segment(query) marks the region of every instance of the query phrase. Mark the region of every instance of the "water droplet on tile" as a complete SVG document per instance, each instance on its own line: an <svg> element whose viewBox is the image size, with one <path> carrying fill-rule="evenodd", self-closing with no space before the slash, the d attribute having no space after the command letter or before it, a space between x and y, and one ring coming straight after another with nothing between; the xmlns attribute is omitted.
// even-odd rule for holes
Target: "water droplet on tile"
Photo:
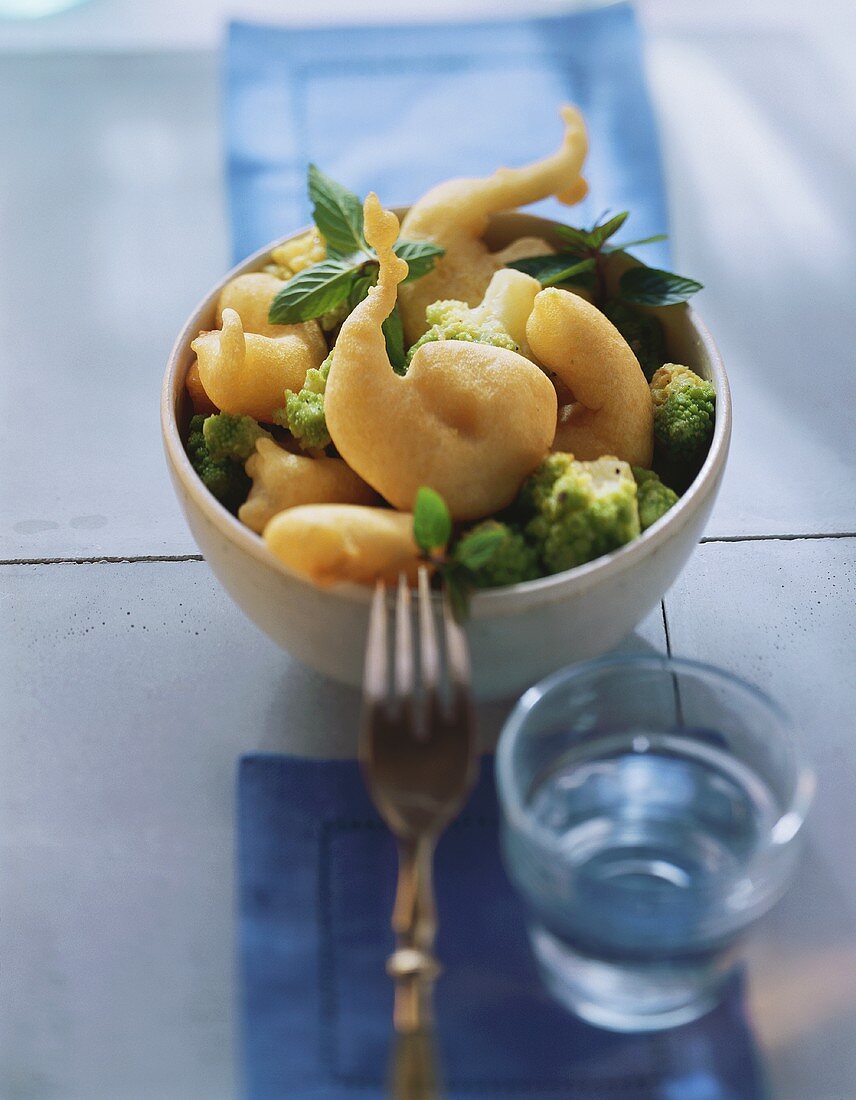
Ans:
<svg viewBox="0 0 856 1100"><path fill-rule="evenodd" d="M15 524L13 528L17 533L26 534L36 534L59 529L59 523L53 521L39 520L25 520Z"/></svg>
<svg viewBox="0 0 856 1100"><path fill-rule="evenodd" d="M100 528L104 526L109 522L106 516L94 514L95 515L84 515L73 517L70 522L70 526L75 529L86 530L90 530Z"/></svg>

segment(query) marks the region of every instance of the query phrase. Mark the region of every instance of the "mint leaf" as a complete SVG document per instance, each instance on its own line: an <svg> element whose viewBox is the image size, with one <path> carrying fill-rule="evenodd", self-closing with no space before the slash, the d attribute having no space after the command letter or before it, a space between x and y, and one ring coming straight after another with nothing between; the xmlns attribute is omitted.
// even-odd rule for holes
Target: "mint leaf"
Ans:
<svg viewBox="0 0 856 1100"><path fill-rule="evenodd" d="M394 371L402 376L406 371L406 352L404 344L404 331L397 303L392 312L383 322L382 329L385 337L387 353Z"/></svg>
<svg viewBox="0 0 856 1100"><path fill-rule="evenodd" d="M571 251L576 254L588 251L592 246L592 235L590 232L573 227L564 225L558 225L554 227L556 233L563 241L572 246Z"/></svg>
<svg viewBox="0 0 856 1100"><path fill-rule="evenodd" d="M321 171L316 165L310 164L308 174L308 188L313 207L313 217L318 230L325 239L329 256L339 259L361 255L367 258L375 255L364 239L363 204L361 199ZM411 241L399 240L393 248L396 254L407 261L409 268L407 282L417 279L432 269L438 256L443 255L444 249L430 241Z"/></svg>
<svg viewBox="0 0 856 1100"><path fill-rule="evenodd" d="M465 540L458 543L454 553L455 561L468 570L475 571L479 570L489 562L499 546L506 539L506 532L501 528L488 528L470 533Z"/></svg>
<svg viewBox="0 0 856 1100"><path fill-rule="evenodd" d="M626 302L642 305L657 306L677 304L685 301L702 288L702 284L696 281L667 271L643 266L629 269L623 273L619 281L617 296Z"/></svg>
<svg viewBox="0 0 856 1100"><path fill-rule="evenodd" d="M540 280L544 287L556 286L563 283L571 283L577 285L588 285L587 273L591 272L597 266L594 257L573 263L571 266L542 278Z"/></svg>
<svg viewBox="0 0 856 1100"><path fill-rule="evenodd" d="M309 197L313 204L313 219L320 233L325 238L328 253L331 257L339 258L368 250L363 234L363 204L359 197L322 172L313 164L309 164L308 185Z"/></svg>
<svg viewBox="0 0 856 1100"><path fill-rule="evenodd" d="M418 489L414 505L414 538L418 547L425 553L430 554L445 547L449 540L452 530L452 519L443 498L433 489L423 486Z"/></svg>
<svg viewBox="0 0 856 1100"><path fill-rule="evenodd" d="M535 277L545 286L554 286L561 282L583 282L580 276L592 270L596 261L592 258L580 260L578 255L568 252L562 252L543 256L525 258L511 262L507 266Z"/></svg>
<svg viewBox="0 0 856 1100"><path fill-rule="evenodd" d="M436 259L444 254L443 248L431 242L425 241L414 241L398 240L394 247L395 254L406 261L409 267L409 271L405 282L410 282L423 276L433 269Z"/></svg>
<svg viewBox="0 0 856 1100"><path fill-rule="evenodd" d="M368 292L371 286L375 285L377 277L377 270L370 274L366 274L365 272L369 265L365 265L358 274L355 275L349 294L348 303L351 311L367 297Z"/></svg>
<svg viewBox="0 0 856 1100"><path fill-rule="evenodd" d="M318 317L347 300L359 267L340 259L330 258L303 270L291 278L282 288L271 303L268 319L271 324L293 324Z"/></svg>
<svg viewBox="0 0 856 1100"><path fill-rule="evenodd" d="M599 248L623 226L629 216L629 211L624 211L614 216L607 221L597 225L593 228L589 235L592 248Z"/></svg>
<svg viewBox="0 0 856 1100"><path fill-rule="evenodd" d="M668 234L660 233L643 238L636 239L615 245L607 245L603 251L616 252L620 252L625 251L630 248L668 240Z"/></svg>
<svg viewBox="0 0 856 1100"><path fill-rule="evenodd" d="M289 324L316 318L347 301L352 309L366 297L369 287L376 282L378 267L376 254L366 243L363 233L363 205L359 197L310 164L308 174L308 187L313 206L314 221L326 243L328 258L300 272L287 282L270 305L269 323ZM398 241L394 251L409 263L408 281L418 278L430 270L443 249L431 242ZM399 338L401 323L397 316L384 326L391 359L396 370L404 371L403 333Z"/></svg>

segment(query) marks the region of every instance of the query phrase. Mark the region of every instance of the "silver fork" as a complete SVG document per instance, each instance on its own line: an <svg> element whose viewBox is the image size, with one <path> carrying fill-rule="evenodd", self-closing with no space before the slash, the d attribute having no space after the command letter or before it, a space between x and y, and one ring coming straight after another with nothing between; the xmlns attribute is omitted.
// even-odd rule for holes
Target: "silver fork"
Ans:
<svg viewBox="0 0 856 1100"><path fill-rule="evenodd" d="M443 648L438 645L427 570L423 566L418 575L418 628L419 676L415 662L410 586L403 576L399 578L394 617L394 654L390 655L386 585L378 583L371 608L365 665L360 757L367 788L377 808L397 839L399 858L398 882L392 920L397 945L386 967L395 984L393 1023L396 1035L390 1067L390 1094L397 1100L434 1100L442 1091L433 1028L433 985L441 970L434 954L437 920L432 878L434 850L440 834L462 807L477 775L477 752L466 639L452 615L447 595L443 594ZM442 694L444 680L448 685L448 703L444 705ZM394 670L392 691L389 682L390 662Z"/></svg>

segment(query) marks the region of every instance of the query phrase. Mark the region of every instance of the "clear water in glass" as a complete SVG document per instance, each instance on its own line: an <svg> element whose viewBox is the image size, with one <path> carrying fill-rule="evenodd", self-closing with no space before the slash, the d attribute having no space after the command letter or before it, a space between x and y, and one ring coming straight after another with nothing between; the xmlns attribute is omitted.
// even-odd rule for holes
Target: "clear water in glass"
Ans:
<svg viewBox="0 0 856 1100"><path fill-rule="evenodd" d="M741 935L784 891L798 852L797 837L811 797L812 777L799 758L784 715L753 687L706 666L658 657L597 661L560 674L526 694L504 729L498 752L497 775L503 813L502 846L510 876L527 904L530 937L544 980L556 997L590 1022L618 1030L652 1030L687 1022L713 1006L738 956Z"/></svg>
<svg viewBox="0 0 856 1100"><path fill-rule="evenodd" d="M575 940L621 956L649 957L708 947L705 918L715 900L710 891L726 876L735 874L775 821L778 810L773 793L750 769L712 744L680 736L643 731L592 742L559 758L531 793L530 808L534 820L552 835L574 878L578 908L561 908L549 914L549 923Z"/></svg>

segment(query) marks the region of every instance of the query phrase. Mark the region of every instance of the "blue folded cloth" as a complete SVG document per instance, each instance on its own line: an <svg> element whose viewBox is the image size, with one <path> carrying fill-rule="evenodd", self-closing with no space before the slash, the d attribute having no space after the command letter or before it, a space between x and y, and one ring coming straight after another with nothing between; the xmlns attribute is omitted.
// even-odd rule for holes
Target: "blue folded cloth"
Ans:
<svg viewBox="0 0 856 1100"><path fill-rule="evenodd" d="M245 1074L250 1100L381 1098L391 1026L392 989L383 967L393 943L389 924L397 869L393 843L366 794L357 766L349 761L317 761L278 756L248 756L241 761L238 790L240 949L243 966ZM760 1100L764 1090L750 1032L742 1013L741 983L736 981L722 1004L704 1019L664 1034L616 1035L588 1026L563 1011L541 988L529 951L521 903L503 874L497 840L497 809L491 760L486 759L471 802L438 845L436 882L440 925L437 949L445 970L437 985L438 1025L450 1100L534 1100L563 1097L594 1100Z"/></svg>
<svg viewBox="0 0 856 1100"><path fill-rule="evenodd" d="M386 204L406 203L443 178L492 172L499 163L525 163L555 149L561 136L557 107L566 100L581 106L590 129L589 199L571 211L549 200L536 209L579 225L590 224L604 209L632 211L627 233L636 238L666 229L666 212L655 125L644 81L637 26L627 4L557 18L466 24L290 30L235 24L229 31L226 80L227 140L235 260L310 220L305 171L309 160L361 195L374 188ZM241 762L239 781L239 891L246 1084L251 1100L380 1098L391 1019L391 988L384 972L395 870L392 842L369 803L356 764L252 756ZM573 1097L577 1100L754 1100L764 1094L737 986L709 1018L667 1035L616 1036L585 1026L553 1004L538 984L526 940L521 909L499 861L491 767L487 763L474 799L439 847L437 880L441 921L438 950L445 967L436 995L450 1100ZM645 251L649 263L667 262L662 244Z"/></svg>
<svg viewBox="0 0 856 1100"><path fill-rule="evenodd" d="M581 107L590 130L591 148L585 171L591 189L587 200L571 210L550 199L530 209L584 226L607 209L632 211L625 240L666 231L667 217L656 128L645 84L637 25L630 5L617 5L555 18L473 24L442 24L290 30L237 23L230 27L226 64L226 133L234 259L238 259L310 221L305 172L310 161L362 196L374 189L386 205L408 204L434 184L448 177L491 173L499 164L524 164L557 148L561 135L558 106L569 101ZM653 265L666 261L667 248L661 244L648 246L643 256Z"/></svg>

